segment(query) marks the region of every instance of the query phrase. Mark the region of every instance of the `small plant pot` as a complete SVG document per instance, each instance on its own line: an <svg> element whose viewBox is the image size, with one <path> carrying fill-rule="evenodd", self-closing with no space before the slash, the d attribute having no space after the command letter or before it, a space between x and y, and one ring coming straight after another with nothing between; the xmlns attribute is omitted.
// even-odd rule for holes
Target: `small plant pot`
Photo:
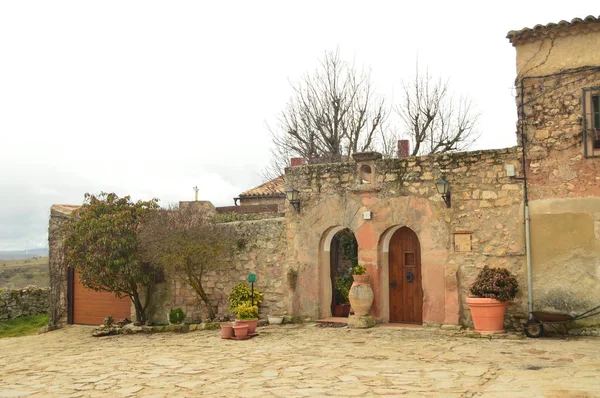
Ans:
<svg viewBox="0 0 600 398"><path fill-rule="evenodd" d="M229 324L222 324L221 327L221 338L225 339L229 339L233 337L234 336L233 329L233 325Z"/></svg>
<svg viewBox="0 0 600 398"><path fill-rule="evenodd" d="M350 304L336 304L334 307L333 317L348 317L350 312L350 308L351 308Z"/></svg>
<svg viewBox="0 0 600 398"><path fill-rule="evenodd" d="M253 334L255 333L258 322L258 319L248 320L240 320L236 319L236 324L241 325L247 325L248 327L248 334Z"/></svg>
<svg viewBox="0 0 600 398"><path fill-rule="evenodd" d="M248 330L249 328L247 324L237 324L232 327L234 331L235 337L239 339L244 339L248 337Z"/></svg>
<svg viewBox="0 0 600 398"><path fill-rule="evenodd" d="M268 319L269 324L278 325L282 324L283 322L283 316L274 316L270 315L269 314Z"/></svg>

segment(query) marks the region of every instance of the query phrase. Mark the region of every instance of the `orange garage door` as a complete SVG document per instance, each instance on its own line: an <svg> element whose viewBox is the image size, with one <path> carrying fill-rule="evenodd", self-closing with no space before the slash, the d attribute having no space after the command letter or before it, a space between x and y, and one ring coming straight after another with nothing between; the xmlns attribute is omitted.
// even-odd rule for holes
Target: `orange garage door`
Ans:
<svg viewBox="0 0 600 398"><path fill-rule="evenodd" d="M97 292L87 288L79 282L78 273L75 271L73 289L73 323L78 324L83 324L98 325L103 323L104 319L107 315L112 315L116 321L126 317L131 319L131 300L127 297L119 299L113 293L105 292Z"/></svg>

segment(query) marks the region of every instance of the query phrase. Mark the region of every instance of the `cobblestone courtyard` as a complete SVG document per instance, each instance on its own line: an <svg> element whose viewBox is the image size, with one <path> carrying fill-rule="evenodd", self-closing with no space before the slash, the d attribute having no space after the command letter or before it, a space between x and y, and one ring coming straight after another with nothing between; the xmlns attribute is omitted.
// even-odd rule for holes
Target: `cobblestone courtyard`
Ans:
<svg viewBox="0 0 600 398"><path fill-rule="evenodd" d="M0 340L0 397L27 396L31 397L166 396L331 396L549 397L583 397L600 396L600 338L493 340L466 337L453 332L430 329L375 328L367 330L321 328L306 324L259 328L260 336L246 341L221 340L218 331L200 331L183 334L134 335L92 338L89 327L74 326L41 335Z"/></svg>

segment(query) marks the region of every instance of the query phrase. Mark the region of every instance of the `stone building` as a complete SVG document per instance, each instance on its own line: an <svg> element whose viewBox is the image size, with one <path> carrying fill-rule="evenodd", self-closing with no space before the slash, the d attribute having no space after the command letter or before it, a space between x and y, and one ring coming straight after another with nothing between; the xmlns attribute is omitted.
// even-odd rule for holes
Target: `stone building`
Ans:
<svg viewBox="0 0 600 398"><path fill-rule="evenodd" d="M258 274L257 287L266 294L261 313L283 312L313 319L331 317L334 296L332 243L340 230L353 232L358 246L358 262L366 266L376 296L370 315L379 322L400 322L441 325L468 325L472 322L465 302L470 284L484 265L507 267L517 276L522 290L509 308L508 324L518 325L530 308L580 313L600 302L600 21L593 17L509 32L508 37L517 51L517 76L518 146L505 149L409 157L406 142L399 144L398 158L384 160L377 152L354 154L352 162L305 164L296 160L283 177L239 195L240 205L214 209L221 216L233 211L238 216L222 219L246 235L251 243L224 273L209 275L207 287L219 316L227 314L227 293L250 272ZM166 278L156 309L156 319L161 319L169 308L181 306L191 318L203 318L203 306L183 281ZM50 265L60 271L58 227L59 218L50 220ZM283 191L294 191L299 197L293 204L286 201ZM445 182L449 194L442 198L435 184ZM54 290L67 284L53 283ZM67 297L56 291L52 297ZM64 271L54 273L64 277Z"/></svg>
<svg viewBox="0 0 600 398"><path fill-rule="evenodd" d="M533 302L536 309L580 313L599 304L600 298L600 20L592 16L582 19L575 18L570 22L564 21L509 32L508 38L516 49L517 77L516 82L519 119L518 132L519 146L523 148L527 189L526 196L531 212L531 252L533 287Z"/></svg>

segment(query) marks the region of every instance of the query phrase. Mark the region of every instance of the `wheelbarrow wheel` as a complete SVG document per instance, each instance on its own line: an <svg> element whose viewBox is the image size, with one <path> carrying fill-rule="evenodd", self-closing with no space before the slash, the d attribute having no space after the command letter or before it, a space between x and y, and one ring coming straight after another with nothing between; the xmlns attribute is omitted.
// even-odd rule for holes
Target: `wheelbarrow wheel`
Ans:
<svg viewBox="0 0 600 398"><path fill-rule="evenodd" d="M526 322L526 323L524 327L524 331L527 336L531 338L538 338L542 336L544 332L544 328L542 322L536 319L531 319Z"/></svg>

